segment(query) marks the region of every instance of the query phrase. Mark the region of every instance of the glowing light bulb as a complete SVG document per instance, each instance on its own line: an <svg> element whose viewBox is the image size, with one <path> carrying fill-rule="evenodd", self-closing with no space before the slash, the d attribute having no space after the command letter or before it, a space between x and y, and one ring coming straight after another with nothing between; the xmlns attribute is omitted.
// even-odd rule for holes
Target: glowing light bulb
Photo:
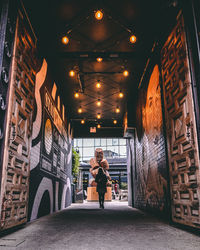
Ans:
<svg viewBox="0 0 200 250"><path fill-rule="evenodd" d="M117 120L113 120L113 123L116 124L117 124Z"/></svg>
<svg viewBox="0 0 200 250"><path fill-rule="evenodd" d="M81 124L84 124L85 122L85 120L83 118L81 121Z"/></svg>
<svg viewBox="0 0 200 250"><path fill-rule="evenodd" d="M124 96L124 95L120 90L119 97L119 98L123 98Z"/></svg>
<svg viewBox="0 0 200 250"><path fill-rule="evenodd" d="M99 99L96 104L98 104L96 105L100 107L101 105L101 101Z"/></svg>
<svg viewBox="0 0 200 250"><path fill-rule="evenodd" d="M75 98L79 98L79 93L77 91L74 95Z"/></svg>
<svg viewBox="0 0 200 250"><path fill-rule="evenodd" d="M133 43L135 43L137 39L136 36L132 35L130 38L130 42Z"/></svg>
<svg viewBox="0 0 200 250"><path fill-rule="evenodd" d="M102 63L103 58L99 57L95 60L98 60L96 61L100 63L101 61Z"/></svg>
<svg viewBox="0 0 200 250"><path fill-rule="evenodd" d="M99 114L97 114L97 119L100 119L101 117L101 115Z"/></svg>
<svg viewBox="0 0 200 250"><path fill-rule="evenodd" d="M101 128L101 125L99 124L98 123L97 128Z"/></svg>
<svg viewBox="0 0 200 250"><path fill-rule="evenodd" d="M69 73L70 78L71 77L74 77L75 75L75 73L72 69Z"/></svg>
<svg viewBox="0 0 200 250"><path fill-rule="evenodd" d="M95 17L97 20L101 20L103 18L103 14L102 11L99 10L95 12Z"/></svg>
<svg viewBox="0 0 200 250"><path fill-rule="evenodd" d="M82 109L81 107L78 109L78 113L82 113Z"/></svg>
<svg viewBox="0 0 200 250"><path fill-rule="evenodd" d="M99 88L97 89L101 88L101 83L99 82L96 83L96 88Z"/></svg>
<svg viewBox="0 0 200 250"><path fill-rule="evenodd" d="M129 74L129 73L126 69L123 73L123 74L126 78Z"/></svg>
<svg viewBox="0 0 200 250"><path fill-rule="evenodd" d="M62 43L66 45L67 43L68 45L69 39L67 36L65 36L63 37L62 38Z"/></svg>
<svg viewBox="0 0 200 250"><path fill-rule="evenodd" d="M120 110L117 106L116 111L117 114L118 112L119 114Z"/></svg>

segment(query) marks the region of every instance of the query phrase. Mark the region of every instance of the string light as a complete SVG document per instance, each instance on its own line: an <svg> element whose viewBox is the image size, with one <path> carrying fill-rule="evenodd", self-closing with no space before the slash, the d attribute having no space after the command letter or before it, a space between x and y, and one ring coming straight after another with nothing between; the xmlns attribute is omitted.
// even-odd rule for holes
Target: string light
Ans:
<svg viewBox="0 0 200 250"><path fill-rule="evenodd" d="M130 42L133 43L135 43L137 39L136 36L132 35L130 38Z"/></svg>
<svg viewBox="0 0 200 250"><path fill-rule="evenodd" d="M102 11L99 10L95 12L95 17L97 20L101 20L103 18L103 14Z"/></svg>
<svg viewBox="0 0 200 250"><path fill-rule="evenodd" d="M97 106L101 107L99 106L101 106L101 102L98 98L97 104L96 102Z"/></svg>
<svg viewBox="0 0 200 250"><path fill-rule="evenodd" d="M99 124L98 123L97 128L101 128L101 125Z"/></svg>
<svg viewBox="0 0 200 250"><path fill-rule="evenodd" d="M129 74L129 73L126 69L123 73L123 74L126 78Z"/></svg>
<svg viewBox="0 0 200 250"><path fill-rule="evenodd" d="M97 89L101 88L101 83L98 81L96 84L96 88L99 88Z"/></svg>
<svg viewBox="0 0 200 250"><path fill-rule="evenodd" d="M81 121L81 124L84 124L85 122L85 120L83 118Z"/></svg>
<svg viewBox="0 0 200 250"><path fill-rule="evenodd" d="M124 95L120 90L119 94L119 98L123 98L124 96Z"/></svg>
<svg viewBox="0 0 200 250"><path fill-rule="evenodd" d="M63 37L62 38L62 43L66 45L67 43L68 45L69 39L67 36L65 36Z"/></svg>
<svg viewBox="0 0 200 250"><path fill-rule="evenodd" d="M98 120L99 118L100 120L101 116L98 112L97 117Z"/></svg>
<svg viewBox="0 0 200 250"><path fill-rule="evenodd" d="M75 73L72 69L69 73L70 78L71 77L74 77L75 75Z"/></svg>
<svg viewBox="0 0 200 250"><path fill-rule="evenodd" d="M113 120L113 123L116 124L117 124L117 120Z"/></svg>
<svg viewBox="0 0 200 250"><path fill-rule="evenodd" d="M75 92L74 96L75 98L79 98L79 93L77 92Z"/></svg>
<svg viewBox="0 0 200 250"><path fill-rule="evenodd" d="M80 108L82 107L78 108L78 113L82 113L82 108Z"/></svg>
<svg viewBox="0 0 200 250"><path fill-rule="evenodd" d="M116 113L119 113L120 112L120 108L118 106L116 109Z"/></svg>
<svg viewBox="0 0 200 250"><path fill-rule="evenodd" d="M100 63L101 61L102 63L103 58L99 57L95 60L98 60L96 61Z"/></svg>

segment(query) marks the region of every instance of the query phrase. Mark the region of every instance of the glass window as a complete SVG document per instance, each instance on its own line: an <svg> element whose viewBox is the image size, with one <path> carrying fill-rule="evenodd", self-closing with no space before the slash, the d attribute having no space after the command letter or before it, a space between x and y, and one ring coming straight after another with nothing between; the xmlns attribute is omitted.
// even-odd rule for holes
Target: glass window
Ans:
<svg viewBox="0 0 200 250"><path fill-rule="evenodd" d="M112 145L118 145L118 138L114 138L113 140L112 138Z"/></svg>
<svg viewBox="0 0 200 250"><path fill-rule="evenodd" d="M120 145L126 145L126 139L119 139Z"/></svg>
<svg viewBox="0 0 200 250"><path fill-rule="evenodd" d="M82 139L77 139L77 145L78 147L82 147Z"/></svg>
<svg viewBox="0 0 200 250"><path fill-rule="evenodd" d="M101 146L106 146L106 139L101 139Z"/></svg>
<svg viewBox="0 0 200 250"><path fill-rule="evenodd" d="M126 146L120 146L120 156L126 156Z"/></svg>
<svg viewBox="0 0 200 250"><path fill-rule="evenodd" d="M84 147L89 146L94 147L94 139L84 138L83 141L83 145Z"/></svg>
<svg viewBox="0 0 200 250"><path fill-rule="evenodd" d="M107 145L112 146L112 139L107 139Z"/></svg>
<svg viewBox="0 0 200 250"><path fill-rule="evenodd" d="M74 147L76 147L77 139L74 139L73 142Z"/></svg>
<svg viewBox="0 0 200 250"><path fill-rule="evenodd" d="M95 146L98 147L100 146L100 138L96 138L95 141Z"/></svg>

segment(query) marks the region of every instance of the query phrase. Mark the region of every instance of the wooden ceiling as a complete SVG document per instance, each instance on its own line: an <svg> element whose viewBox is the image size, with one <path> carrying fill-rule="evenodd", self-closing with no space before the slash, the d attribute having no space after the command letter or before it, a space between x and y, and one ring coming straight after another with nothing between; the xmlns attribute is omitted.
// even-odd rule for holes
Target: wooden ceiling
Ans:
<svg viewBox="0 0 200 250"><path fill-rule="evenodd" d="M173 1L163 0L156 0L152 1L144 0L104 0L100 1L88 0L69 0L55 1L51 0L33 1L23 0L38 38L39 44L39 50L42 55L46 57L53 73L55 81L61 90L69 115L70 120L72 121L75 129L75 135L81 136L77 131L82 131L83 136L89 136L89 126L95 126L99 123L102 128L107 128L122 127L123 119L124 114L127 108L127 99L135 99L135 94L147 60L154 42L164 24L164 17L167 13L165 9L170 10ZM94 15L96 10L100 10L104 13L102 20L95 19ZM137 36L137 42L133 44L129 41L131 35ZM63 36L69 37L69 43L65 45L61 41ZM95 85L98 80L102 83L101 89L97 89ZM69 74L70 69L75 71L75 76L70 78ZM127 69L130 75L126 78L122 72ZM101 57L104 61L100 62L95 61L97 57ZM99 108L96 104L98 98L102 103ZM79 98L74 98L74 94L77 90L79 94ZM121 90L124 94L124 99L118 96ZM81 105L83 111L80 115L77 111ZM115 113L116 107L120 107L120 113ZM85 125L80 124L81 119L85 119ZM95 118L99 112L101 115L101 119ZM114 119L118 121L117 125L112 124ZM104 130L100 135L106 134Z"/></svg>

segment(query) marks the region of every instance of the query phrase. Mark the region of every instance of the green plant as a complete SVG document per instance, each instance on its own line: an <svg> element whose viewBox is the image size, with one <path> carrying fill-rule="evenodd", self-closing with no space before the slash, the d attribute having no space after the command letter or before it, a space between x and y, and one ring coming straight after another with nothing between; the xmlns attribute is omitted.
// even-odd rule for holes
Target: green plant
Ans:
<svg viewBox="0 0 200 250"><path fill-rule="evenodd" d="M79 171L80 161L79 163L80 156L78 152L73 148L72 149L72 174L73 176L77 176L79 172Z"/></svg>
<svg viewBox="0 0 200 250"><path fill-rule="evenodd" d="M121 189L126 190L128 189L128 184L124 182L121 182Z"/></svg>

